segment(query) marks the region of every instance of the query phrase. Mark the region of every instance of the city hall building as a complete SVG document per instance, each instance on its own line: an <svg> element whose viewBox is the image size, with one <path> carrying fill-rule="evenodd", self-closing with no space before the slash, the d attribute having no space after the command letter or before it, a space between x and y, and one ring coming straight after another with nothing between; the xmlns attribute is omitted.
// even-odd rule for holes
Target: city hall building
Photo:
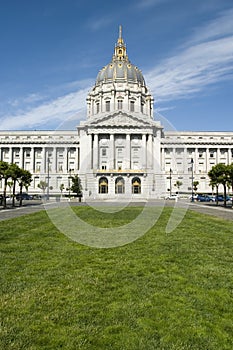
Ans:
<svg viewBox="0 0 233 350"><path fill-rule="evenodd" d="M163 127L159 121L155 120L153 111L154 101L146 84L141 71L129 60L120 27L119 37L115 46L112 60L98 73L95 84L87 97L87 113L86 120L80 123L76 130L68 131L0 131L0 159L9 163L15 163L20 167L31 172L33 180L29 189L29 193L39 193L38 183L45 180L51 186L50 194L60 194L60 185L64 183L65 189L69 187L71 175L78 174L81 180L84 198L89 200L100 199L147 199L160 198L176 191L175 183L179 180L182 184L179 191L187 194L192 192L192 180L199 182L198 192L212 192L209 184L208 171L217 163L229 164L233 162L233 132L200 132L164 131Z"/></svg>

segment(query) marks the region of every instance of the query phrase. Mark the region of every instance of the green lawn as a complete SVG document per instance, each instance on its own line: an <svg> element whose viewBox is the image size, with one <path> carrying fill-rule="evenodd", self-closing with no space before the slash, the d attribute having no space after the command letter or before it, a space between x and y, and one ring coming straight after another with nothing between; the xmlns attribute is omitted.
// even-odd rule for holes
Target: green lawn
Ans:
<svg viewBox="0 0 233 350"><path fill-rule="evenodd" d="M41 350L71 349L158 350L215 350L233 349L233 261L232 257L233 237L233 227L231 222L188 211L182 223L169 235L164 232L172 208L165 208L157 224L149 232L133 243L118 248L100 249L83 246L70 240L56 229L49 220L45 211L6 221L0 222L0 280L1 299L0 310L0 349L6 350L10 349ZM104 217L109 225L118 225L131 220L140 212L141 208L130 207L118 213L104 214L85 207L78 207L73 209L84 219L102 225Z"/></svg>

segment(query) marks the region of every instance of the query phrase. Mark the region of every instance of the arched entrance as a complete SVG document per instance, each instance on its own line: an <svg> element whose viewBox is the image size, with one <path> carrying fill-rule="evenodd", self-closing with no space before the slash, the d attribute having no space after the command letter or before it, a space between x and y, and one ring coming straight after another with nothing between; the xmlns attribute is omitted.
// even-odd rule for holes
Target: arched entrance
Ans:
<svg viewBox="0 0 233 350"><path fill-rule="evenodd" d="M99 193L103 193L102 194L108 193L108 179L105 177L101 177L99 180Z"/></svg>
<svg viewBox="0 0 233 350"><path fill-rule="evenodd" d="M135 194L140 194L141 192L141 182L140 178L136 177L132 179L132 193Z"/></svg>
<svg viewBox="0 0 233 350"><path fill-rule="evenodd" d="M123 178L124 177L118 177L115 182L115 193L117 194L121 194L125 193L125 182Z"/></svg>

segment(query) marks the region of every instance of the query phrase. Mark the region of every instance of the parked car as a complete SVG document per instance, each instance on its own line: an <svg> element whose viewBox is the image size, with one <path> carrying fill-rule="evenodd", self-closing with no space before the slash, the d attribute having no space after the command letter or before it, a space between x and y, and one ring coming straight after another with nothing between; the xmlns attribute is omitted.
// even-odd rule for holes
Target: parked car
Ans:
<svg viewBox="0 0 233 350"><path fill-rule="evenodd" d="M173 195L169 195L164 198L167 200L178 200L179 196L176 194L171 194Z"/></svg>
<svg viewBox="0 0 233 350"><path fill-rule="evenodd" d="M27 193L21 193L23 194L18 193L17 195L16 193L16 200L18 200L19 202L20 199L25 200L32 200L33 198L33 196L32 196Z"/></svg>
<svg viewBox="0 0 233 350"><path fill-rule="evenodd" d="M33 194L32 196L33 197L31 198L36 200L37 199L41 199L42 198L41 195L37 194Z"/></svg>
<svg viewBox="0 0 233 350"><path fill-rule="evenodd" d="M211 200L209 196L207 195L203 195L199 194L197 197L197 201L202 202L210 202Z"/></svg>

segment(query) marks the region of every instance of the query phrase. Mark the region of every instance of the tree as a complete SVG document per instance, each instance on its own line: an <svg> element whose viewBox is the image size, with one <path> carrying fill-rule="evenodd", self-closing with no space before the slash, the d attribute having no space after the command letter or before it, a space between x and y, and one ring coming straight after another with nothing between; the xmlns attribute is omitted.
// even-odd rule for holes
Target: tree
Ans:
<svg viewBox="0 0 233 350"><path fill-rule="evenodd" d="M198 188L199 182L199 181L194 181L193 184L193 190L195 191L195 195Z"/></svg>
<svg viewBox="0 0 233 350"><path fill-rule="evenodd" d="M226 207L226 195L227 185L229 182L229 175L228 166L224 164L220 163L212 167L212 168L208 173L209 178L210 176L210 184L212 187L216 187L217 199L217 205L218 203L218 188L221 183L223 185L224 193L224 207Z"/></svg>
<svg viewBox="0 0 233 350"><path fill-rule="evenodd" d="M27 192L29 187L32 181L32 175L28 170L20 169L20 175L18 179L18 181L20 189L20 206L22 206L22 190L24 186Z"/></svg>
<svg viewBox="0 0 233 350"><path fill-rule="evenodd" d="M173 185L177 187L178 191L179 194L179 190L183 183L181 181L177 180L175 184Z"/></svg>
<svg viewBox="0 0 233 350"><path fill-rule="evenodd" d="M13 181L8 181L7 184L8 188L9 186L10 192L10 197L11 195L13 183Z"/></svg>
<svg viewBox="0 0 233 350"><path fill-rule="evenodd" d="M61 186L59 188L61 192L61 196L62 198L63 191L65 188L64 184L63 183L59 185Z"/></svg>
<svg viewBox="0 0 233 350"><path fill-rule="evenodd" d="M3 188L3 207L6 208L6 196L7 182L10 177L9 163L2 161L0 161L0 179L4 181Z"/></svg>
<svg viewBox="0 0 233 350"><path fill-rule="evenodd" d="M81 181L79 177L77 176L79 175L76 175L71 177L72 183L71 187L70 188L70 189L72 192L77 194L77 196L81 196L82 194L82 190Z"/></svg>
<svg viewBox="0 0 233 350"><path fill-rule="evenodd" d="M18 181L22 175L23 171L19 166L13 163L9 165L9 168L10 176L12 180L13 194L12 203L12 207L16 206L15 205L15 192L17 179Z"/></svg>
<svg viewBox="0 0 233 350"><path fill-rule="evenodd" d="M233 164L232 162L229 166L228 164L228 184L230 188L231 186L232 200L232 208L233 206Z"/></svg>
<svg viewBox="0 0 233 350"><path fill-rule="evenodd" d="M233 164L232 162L229 166L228 164L228 178L229 176L228 180L229 186L230 184L232 195L233 193Z"/></svg>
<svg viewBox="0 0 233 350"><path fill-rule="evenodd" d="M48 186L47 182L42 180L41 180L39 184L38 183L38 188L40 188L43 192L43 196L45 193L45 191Z"/></svg>

